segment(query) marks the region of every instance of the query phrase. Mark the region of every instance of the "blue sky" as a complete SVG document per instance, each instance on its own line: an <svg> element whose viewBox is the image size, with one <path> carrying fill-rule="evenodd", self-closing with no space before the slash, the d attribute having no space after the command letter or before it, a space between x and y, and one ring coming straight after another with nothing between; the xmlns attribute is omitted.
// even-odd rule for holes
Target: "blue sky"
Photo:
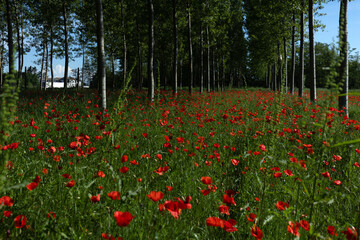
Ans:
<svg viewBox="0 0 360 240"><path fill-rule="evenodd" d="M319 31L315 33L315 41L319 42L330 43L337 43L338 39L339 12L340 5L339 1L333 1L323 5L325 7L318 12L327 14L323 16L317 16L317 19L321 21L322 23L326 25L324 31ZM356 0L349 3L348 10L348 37L350 48L356 48L356 51L360 51L360 0Z"/></svg>
<svg viewBox="0 0 360 240"><path fill-rule="evenodd" d="M316 18L326 25L325 29L322 31L317 31L315 34L315 42L333 43L337 43L338 31L339 11L340 3L336 0L323 5L325 7L318 12L327 14L323 16L316 16ZM349 3L348 14L348 25L349 43L351 48L356 48L356 51L360 51L360 0L356 0ZM62 77L64 73L64 59L54 59L54 64L53 62L55 76ZM37 67L34 62L36 59L34 50L33 50L24 57L24 66L36 66L38 70L41 68L38 65ZM80 58L70 62L69 67L71 69L81 68L82 62L81 58Z"/></svg>

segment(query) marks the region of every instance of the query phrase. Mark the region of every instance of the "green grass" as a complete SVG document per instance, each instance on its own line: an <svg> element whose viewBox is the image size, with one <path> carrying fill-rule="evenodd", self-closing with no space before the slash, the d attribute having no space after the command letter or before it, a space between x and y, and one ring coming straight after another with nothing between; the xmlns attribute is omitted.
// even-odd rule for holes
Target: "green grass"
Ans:
<svg viewBox="0 0 360 240"><path fill-rule="evenodd" d="M162 92L154 104L146 103L146 92L139 93L129 92L125 99L120 100L123 109L114 111L113 106L117 100L118 93L109 91L107 113L103 113L97 106L99 94L89 91L69 91L66 96L57 91L39 92L29 91L21 94L10 135L3 147L19 142L17 149L2 150L10 155L5 173L6 181L0 196L8 196L15 201L13 206L2 206L2 211L12 211L11 217L1 216L0 235L5 239L101 239L104 233L125 239L255 239L250 230L256 226L261 229L264 239L294 239L299 232L301 239L334 238L327 231L328 226L334 226L340 240L346 237L341 231L346 231L348 227L360 227L359 167L354 166L359 160L358 143L348 143L338 147L330 147L338 143L359 139L358 96L351 97L350 119L346 119L336 111L336 99L327 92L319 91L317 105L312 104L306 99L251 89L189 96L185 90L175 97L171 92ZM159 210L159 203L169 207L169 201L184 201L191 195L191 209L182 209L178 218L174 218L166 208ZM130 212L134 217L127 226L118 226L113 214L117 211ZM156 203L148 198L151 191L161 191L165 196ZM20 228L15 228L14 219L19 215L26 215L26 224ZM208 226L207 221L211 217L218 217L221 227ZM36 176L42 178L35 189L29 192L27 185L34 181ZM121 193L120 200L113 200L106 195L114 190ZM289 230L289 221L299 224L294 236ZM219 212L219 205L228 205L230 216ZM289 205L281 211L274 205L281 201ZM233 198L235 204L223 202L225 194ZM212 179L212 184L204 184L201 179L205 175ZM236 231L226 225L234 218ZM248 220L250 213L257 214L254 223ZM100 194L100 202L92 202L91 197ZM75 187L65 187L71 179L75 181ZM323 172L329 172L331 179L323 176ZM292 176L286 175L285 170L291 170ZM48 217L49 212L55 213L56 217ZM124 154L129 158L126 162L122 161ZM310 224L309 231L305 231L306 223ZM261 144L266 147L266 151L260 149ZM281 176L277 178L275 172L281 172ZM209 190L205 197L202 190ZM340 185L335 184L335 180L341 181ZM335 156L341 156L341 160L336 160Z"/></svg>

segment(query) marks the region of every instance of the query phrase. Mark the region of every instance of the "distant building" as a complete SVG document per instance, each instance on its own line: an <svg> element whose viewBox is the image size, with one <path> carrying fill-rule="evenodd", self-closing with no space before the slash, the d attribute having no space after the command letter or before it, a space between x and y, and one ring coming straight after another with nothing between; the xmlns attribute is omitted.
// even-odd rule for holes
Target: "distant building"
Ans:
<svg viewBox="0 0 360 240"><path fill-rule="evenodd" d="M56 88L64 88L64 78L56 77L58 78L54 78L54 82L53 87ZM77 80L75 78L69 77L68 76L67 88L73 88L77 87ZM51 79L48 78L47 82L46 83L46 88L51 88ZM82 83L83 82L79 81L79 87L82 87L81 85ZM88 86L84 85L83 87L86 88L88 88Z"/></svg>

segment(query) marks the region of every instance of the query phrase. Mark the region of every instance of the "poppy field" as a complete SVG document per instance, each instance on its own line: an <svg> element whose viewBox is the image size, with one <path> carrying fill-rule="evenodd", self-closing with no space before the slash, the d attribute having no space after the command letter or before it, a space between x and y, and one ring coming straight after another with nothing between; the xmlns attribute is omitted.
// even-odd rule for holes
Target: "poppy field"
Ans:
<svg viewBox="0 0 360 240"><path fill-rule="evenodd" d="M108 93L108 110L102 111L97 104L100 97L97 92L86 91L63 93L52 91L44 93L29 91L20 95L9 132L5 145L0 146L1 153L9 156L2 173L3 177L0 199L1 217L1 239L262 239L359 239L360 217L360 116L356 110L360 105L360 96L349 96L350 118L337 108L337 96L328 91L318 93L318 100L314 103L293 95L276 93L264 90L251 89L219 92L206 94L181 92L176 97L170 92L158 92L154 103L147 101L145 92L129 92L124 96L112 91Z"/></svg>

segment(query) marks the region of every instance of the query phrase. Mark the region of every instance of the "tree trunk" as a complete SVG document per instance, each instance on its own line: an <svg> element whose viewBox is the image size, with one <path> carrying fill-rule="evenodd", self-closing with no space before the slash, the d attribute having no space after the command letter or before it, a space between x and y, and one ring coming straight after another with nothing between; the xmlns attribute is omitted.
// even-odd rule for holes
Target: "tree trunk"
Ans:
<svg viewBox="0 0 360 240"><path fill-rule="evenodd" d="M282 61L283 61L282 56L280 49L280 42L278 42L278 66L279 64L278 69L278 81L277 79L278 90L281 91L283 80L282 82L283 74L282 76L283 72L283 68Z"/></svg>
<svg viewBox="0 0 360 240"><path fill-rule="evenodd" d="M27 69L25 66L25 80L24 81L25 89L27 89L28 84L27 73Z"/></svg>
<svg viewBox="0 0 360 240"><path fill-rule="evenodd" d="M112 79L112 87L114 90L116 86L115 85L115 60L114 53L112 53L111 56L111 71L112 75L111 73L112 77L111 75Z"/></svg>
<svg viewBox="0 0 360 240"><path fill-rule="evenodd" d="M106 78L105 59L104 38L104 30L103 17L103 13L102 0L96 0L96 4L97 26L97 36L98 64L98 73L99 81L98 81L101 86L101 107L103 111L107 108L106 103L107 105L106 98Z"/></svg>
<svg viewBox="0 0 360 240"><path fill-rule="evenodd" d="M192 44L191 27L191 17L190 6L188 6L188 36L189 54L189 62L190 76L189 89L189 93L192 94L193 90L193 55Z"/></svg>
<svg viewBox="0 0 360 240"><path fill-rule="evenodd" d="M211 83L210 76L210 47L209 32L209 28L208 25L206 29L207 39L207 92L209 93L211 91L210 88L210 81Z"/></svg>
<svg viewBox="0 0 360 240"><path fill-rule="evenodd" d="M138 51L139 63L138 68L139 74L139 78L138 89L142 89L143 82L142 67L142 49L140 39L139 37L138 44Z"/></svg>
<svg viewBox="0 0 360 240"><path fill-rule="evenodd" d="M48 76L47 78L48 70L48 55L49 57L48 50L48 45L46 41L46 49L45 64L45 81L44 90L48 89L47 88L47 84Z"/></svg>
<svg viewBox="0 0 360 240"><path fill-rule="evenodd" d="M123 61L123 81L125 85L127 78L127 44L126 37L125 20L124 11L123 0L121 2L121 10L122 20L123 38L123 54L124 52Z"/></svg>
<svg viewBox="0 0 360 240"><path fill-rule="evenodd" d="M6 0L6 5L7 19L8 37L8 55L9 61L8 59L9 67L9 73L13 73L14 69L14 52L13 39L12 20L11 7L10 0Z"/></svg>
<svg viewBox="0 0 360 240"><path fill-rule="evenodd" d="M51 89L53 89L54 85L54 80L53 63L53 47L54 43L53 38L53 28L51 25L50 30L50 63L51 79Z"/></svg>
<svg viewBox="0 0 360 240"><path fill-rule="evenodd" d="M215 58L215 51L213 48L212 53L212 81L211 88L214 93L215 91L215 87L216 77L215 73L216 74Z"/></svg>
<svg viewBox="0 0 360 240"><path fill-rule="evenodd" d="M349 115L348 106L348 97L349 75L348 52L348 31L347 27L348 9L348 0L341 0L340 6L339 25L340 31L339 35L340 41L340 58L341 64L340 62L339 76L340 82L342 85L340 93L345 95L339 97L339 110L344 110L345 115Z"/></svg>
<svg viewBox="0 0 360 240"><path fill-rule="evenodd" d="M0 39L1 44L0 49L0 89L2 88L3 82L3 54L4 46L2 38L2 34L1 32Z"/></svg>
<svg viewBox="0 0 360 240"><path fill-rule="evenodd" d="M19 15L17 3L16 1L14 4L15 16L16 14L15 20L16 30L17 38L17 42L18 60L18 73L17 86L18 88L21 84L21 76L22 68L21 70L22 65L21 60L21 41L20 32Z"/></svg>
<svg viewBox="0 0 360 240"><path fill-rule="evenodd" d="M82 60L82 78L81 76L82 81L81 88L85 87L84 86L84 82L85 68L85 44L83 44L82 49L83 47Z"/></svg>
<svg viewBox="0 0 360 240"><path fill-rule="evenodd" d="M40 89L43 90L43 78L44 74L43 76L44 65L45 53L46 49L45 40L43 43L43 50L42 57L41 66L40 85Z"/></svg>
<svg viewBox="0 0 360 240"><path fill-rule="evenodd" d="M292 94L294 94L295 73L296 56L295 41L295 12L294 10L293 17L292 35L292 52L291 69L291 75L290 92Z"/></svg>
<svg viewBox="0 0 360 240"><path fill-rule="evenodd" d="M299 97L303 98L304 80L304 16L305 0L302 0L302 4L301 19L300 26L301 24L300 35L300 72L299 91Z"/></svg>
<svg viewBox="0 0 360 240"><path fill-rule="evenodd" d="M68 44L68 37L67 20L67 15L66 10L65 1L63 1L63 21L64 27L65 45L65 61L64 78L64 89L66 92L68 80L68 69L69 61Z"/></svg>
<svg viewBox="0 0 360 240"><path fill-rule="evenodd" d="M154 47L155 43L154 36L154 13L153 4L152 0L148 0L149 21L149 30L148 35L149 33L149 41L148 46L149 50L148 55L148 85L148 97L151 102L155 101L154 100L154 89L155 87L153 66L154 56Z"/></svg>
<svg viewBox="0 0 360 240"><path fill-rule="evenodd" d="M182 85L183 81L183 68L182 61L181 59L179 63L180 65L180 75L179 84L179 88L182 90L183 83Z"/></svg>
<svg viewBox="0 0 360 240"><path fill-rule="evenodd" d="M310 80L310 97L311 101L315 101L316 99L316 71L315 52L314 33L314 19L313 12L314 14L313 7L313 0L309 0L309 44L310 64L309 68Z"/></svg>
<svg viewBox="0 0 360 240"><path fill-rule="evenodd" d="M285 67L284 71L285 77L284 75L285 85L285 93L289 92L288 91L288 75L287 58L287 42L285 36L283 39L284 43L283 41L284 47L284 67Z"/></svg>
<svg viewBox="0 0 360 240"><path fill-rule="evenodd" d="M203 93L204 89L204 60L203 43L203 27L201 22L200 39L200 93Z"/></svg>
<svg viewBox="0 0 360 240"><path fill-rule="evenodd" d="M277 70L276 61L274 61L273 68L273 85L272 83L273 87L272 86L274 92L275 91L277 90Z"/></svg>
<svg viewBox="0 0 360 240"><path fill-rule="evenodd" d="M177 84L178 78L178 73L177 75L178 69L177 70L178 54L178 42L177 23L177 0L173 0L173 22L174 40L174 50L173 69L173 93L176 94L177 94L178 90L177 88L178 82Z"/></svg>
<svg viewBox="0 0 360 240"><path fill-rule="evenodd" d="M80 80L80 70L78 67L77 72L77 90L79 90Z"/></svg>
<svg viewBox="0 0 360 240"><path fill-rule="evenodd" d="M226 70L225 65L224 57L222 57L222 71L221 86L221 91L224 91L225 79L225 73L226 75L225 70Z"/></svg>

